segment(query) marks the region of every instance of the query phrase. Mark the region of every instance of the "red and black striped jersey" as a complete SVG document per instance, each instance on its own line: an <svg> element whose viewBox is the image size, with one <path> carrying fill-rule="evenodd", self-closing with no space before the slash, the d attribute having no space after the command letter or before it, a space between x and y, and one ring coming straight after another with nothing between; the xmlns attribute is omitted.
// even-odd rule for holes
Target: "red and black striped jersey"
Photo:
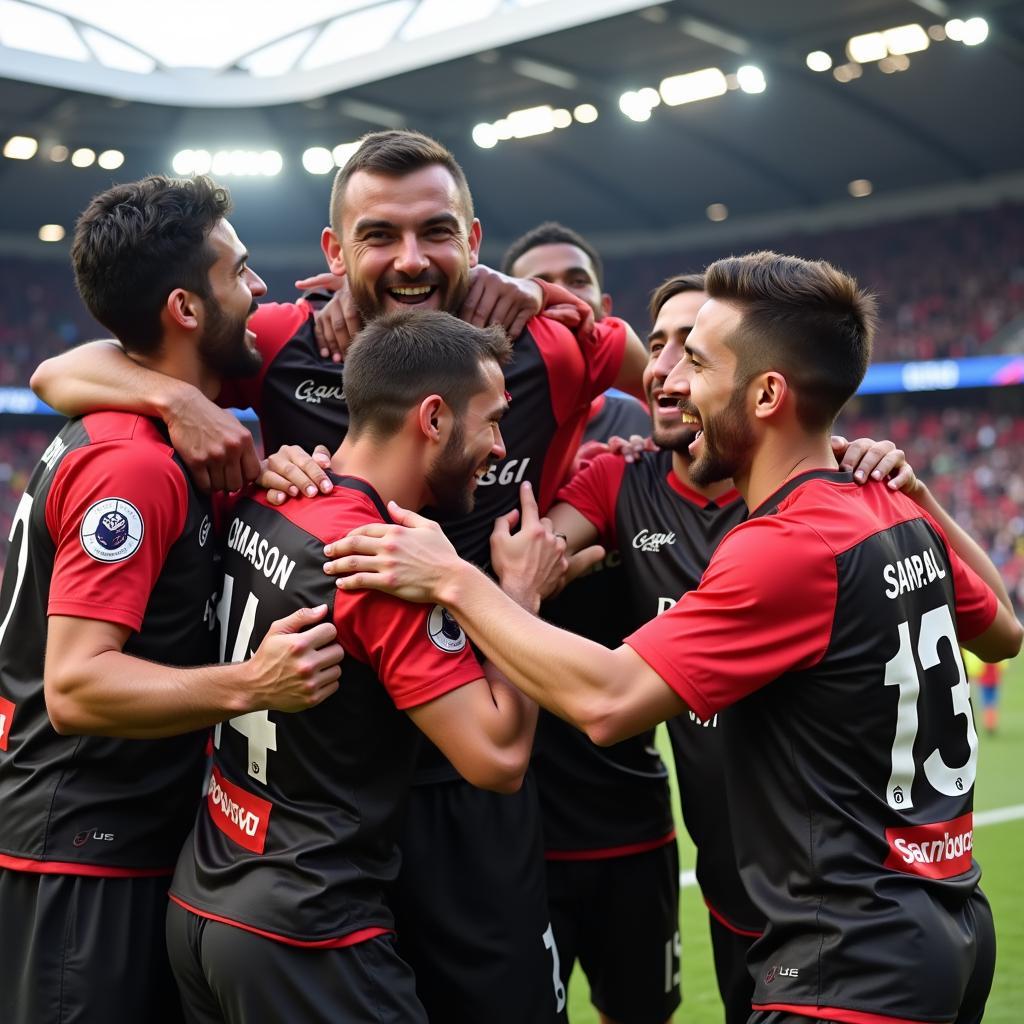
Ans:
<svg viewBox="0 0 1024 1024"><path fill-rule="evenodd" d="M725 740L729 804L744 883L770 924L751 952L757 1006L858 1022L885 1020L943 1021L955 1019L974 958L974 940L952 921L975 892L980 872L972 856L972 816L977 740L958 640L968 641L989 627L996 611L996 596L950 548L940 528L909 499L873 482L858 487L849 474L822 470L801 474L786 483L720 544L698 588L626 640L704 720L730 707Z"/></svg>
<svg viewBox="0 0 1024 1024"><path fill-rule="evenodd" d="M232 511L226 537L224 591L219 611L227 659L244 661L261 642L273 621L304 607L327 604L346 655L341 687L318 706L297 714L261 710L233 719L217 728L207 799L180 859L171 897L192 911L287 943L318 948L349 945L393 926L384 891L398 874L397 824L411 782L420 735L405 712L484 676L460 626L439 606L413 605L374 591L342 592L323 571L323 544L365 523L390 521L378 494L361 479L334 476L335 488L329 495L291 500L278 510L268 505L262 492L241 499Z"/></svg>
<svg viewBox="0 0 1024 1024"><path fill-rule="evenodd" d="M153 740L58 735L48 717L42 685L48 615L61 615L116 623L132 630L123 652L148 660L182 667L216 660L215 615L220 570L208 499L197 493L159 423L132 414L104 412L69 421L48 447L34 470L16 513L0 599L0 713L6 719L0 733L0 866L28 871L109 876L169 873L192 821L200 794L206 731Z"/></svg>

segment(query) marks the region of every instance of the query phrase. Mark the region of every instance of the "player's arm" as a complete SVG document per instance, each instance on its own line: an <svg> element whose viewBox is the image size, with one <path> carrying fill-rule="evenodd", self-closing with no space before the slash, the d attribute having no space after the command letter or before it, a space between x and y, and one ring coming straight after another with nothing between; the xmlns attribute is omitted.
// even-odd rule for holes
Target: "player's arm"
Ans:
<svg viewBox="0 0 1024 1024"><path fill-rule="evenodd" d="M643 373L650 359L650 355L645 345L627 322L622 321L626 336L622 362L613 386L618 389L646 401L646 397L643 387Z"/></svg>
<svg viewBox="0 0 1024 1024"><path fill-rule="evenodd" d="M184 668L161 665L125 654L123 650L133 631L125 625L100 620L61 615L49 617L43 692L51 721L58 734L91 734L135 738L157 738L196 730L236 716L259 710L302 711L319 703L337 689L343 651L336 641L336 626L323 620L327 607L301 609L273 624L252 659L236 664Z"/></svg>
<svg viewBox="0 0 1024 1024"><path fill-rule="evenodd" d="M44 361L33 374L29 384L39 398L66 416L76 416L99 410L118 410L161 419L167 425L172 443L189 468L196 483L202 490L235 491L260 475L260 463L250 431L229 412L220 408L193 385L142 366L130 358L115 340L90 342Z"/></svg>

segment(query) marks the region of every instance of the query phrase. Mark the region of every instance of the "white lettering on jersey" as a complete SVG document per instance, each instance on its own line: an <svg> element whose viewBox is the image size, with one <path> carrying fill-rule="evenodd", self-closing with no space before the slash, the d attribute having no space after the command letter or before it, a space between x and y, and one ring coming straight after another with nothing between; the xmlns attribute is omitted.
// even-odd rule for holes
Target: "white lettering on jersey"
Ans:
<svg viewBox="0 0 1024 1024"><path fill-rule="evenodd" d="M632 541L632 547L645 552L656 553L660 551L661 547L674 544L676 539L675 533L671 531L667 533L650 531L645 528L639 531Z"/></svg>
<svg viewBox="0 0 1024 1024"><path fill-rule="evenodd" d="M933 550L930 548L920 554L915 554L886 565L883 571L883 577L888 586L884 594L890 599L894 599L907 592L921 588L936 580L945 578L946 572L941 566Z"/></svg>
<svg viewBox="0 0 1024 1024"><path fill-rule="evenodd" d="M342 400L344 396L342 385L330 385L318 384L312 379L308 379L301 382L295 390L295 398L308 404L320 404L325 400L331 399Z"/></svg>
<svg viewBox="0 0 1024 1024"><path fill-rule="evenodd" d="M296 563L281 552L277 546L273 546L254 529L236 516L228 530L228 547L237 551L269 580L283 591L286 587Z"/></svg>
<svg viewBox="0 0 1024 1024"><path fill-rule="evenodd" d="M527 457L523 459L507 459L503 462L489 468L487 472L479 479L478 486L488 486L494 484L507 485L513 483L522 483L531 459Z"/></svg>
<svg viewBox="0 0 1024 1024"><path fill-rule="evenodd" d="M48 472L52 470L54 465L61 457L67 449L66 444L59 435L52 440L43 453L40 461L46 464Z"/></svg>

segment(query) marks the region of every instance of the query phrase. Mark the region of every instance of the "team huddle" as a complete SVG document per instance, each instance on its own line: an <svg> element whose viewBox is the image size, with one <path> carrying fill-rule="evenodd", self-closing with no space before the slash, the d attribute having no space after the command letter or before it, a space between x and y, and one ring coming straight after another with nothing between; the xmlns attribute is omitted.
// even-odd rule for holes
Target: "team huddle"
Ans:
<svg viewBox="0 0 1024 1024"><path fill-rule="evenodd" d="M297 302L259 303L267 292L229 221L230 197L210 179L149 178L96 195L77 224L71 257L82 301L117 341L92 343L41 364L31 386L69 420L38 461L16 513L0 599L0 907L6 939L0 963L0 1018L19 1024L71 1022L552 1024L566 1021L569 975L581 965L602 1024L666 1024L680 1004L679 866L667 768L654 744L654 726L667 721L685 826L694 842L726 1024L974 1024L981 1021L995 966L995 932L972 852L977 740L960 646L988 662L1015 656L1024 634L993 562L942 508L892 443L831 437L832 425L869 365L876 302L836 267L762 251L669 278L652 295L647 346L612 310L597 251L568 228L545 222L513 243L499 272L478 264L482 234L464 172L444 146L414 131L371 133L336 177L321 243L329 269ZM268 459L230 408L254 409Z"/></svg>

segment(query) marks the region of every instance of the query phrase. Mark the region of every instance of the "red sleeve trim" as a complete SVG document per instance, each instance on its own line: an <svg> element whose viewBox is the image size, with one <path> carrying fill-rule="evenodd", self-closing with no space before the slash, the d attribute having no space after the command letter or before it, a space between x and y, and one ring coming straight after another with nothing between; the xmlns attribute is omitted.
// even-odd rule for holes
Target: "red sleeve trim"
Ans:
<svg viewBox="0 0 1024 1024"><path fill-rule="evenodd" d="M420 706L472 683L485 679L483 672L478 664L474 663L461 673L456 672L427 686L412 692L405 691L399 698L390 693L397 709L404 711Z"/></svg>
<svg viewBox="0 0 1024 1024"><path fill-rule="evenodd" d="M95 865L81 863L31 859L0 854L0 868L38 874L52 874L118 878L170 877L174 872L174 867L145 869L136 869Z"/></svg>
<svg viewBox="0 0 1024 1024"><path fill-rule="evenodd" d="M784 1012L821 1020L835 1021L839 1024L923 1024L919 1019L912 1019L868 1012L824 1006L773 1003L771 1004L752 1004L752 1010L766 1012L773 1011Z"/></svg>
<svg viewBox="0 0 1024 1024"><path fill-rule="evenodd" d="M641 854L661 848L676 840L676 833L674 829L666 835L657 839L637 843L605 848L586 850L546 850L544 856L547 861L591 861L617 858Z"/></svg>
<svg viewBox="0 0 1024 1024"><path fill-rule="evenodd" d="M752 938L759 938L763 933L762 931L750 930L739 927L731 922L710 903L705 895L704 902L711 916L723 927L733 933L745 937Z"/></svg>
<svg viewBox="0 0 1024 1024"><path fill-rule="evenodd" d="M361 943L380 936L393 933L393 929L378 927L370 927L358 930L339 937L317 940L299 940L255 927L233 919L202 910L192 906L174 894L169 894L170 901L196 916L234 927L286 945L308 949L344 948Z"/></svg>
<svg viewBox="0 0 1024 1024"><path fill-rule="evenodd" d="M102 605L68 600L50 600L47 611L48 616L61 615L112 623L122 625L136 632L140 630L145 614L131 609L119 608L106 604Z"/></svg>

